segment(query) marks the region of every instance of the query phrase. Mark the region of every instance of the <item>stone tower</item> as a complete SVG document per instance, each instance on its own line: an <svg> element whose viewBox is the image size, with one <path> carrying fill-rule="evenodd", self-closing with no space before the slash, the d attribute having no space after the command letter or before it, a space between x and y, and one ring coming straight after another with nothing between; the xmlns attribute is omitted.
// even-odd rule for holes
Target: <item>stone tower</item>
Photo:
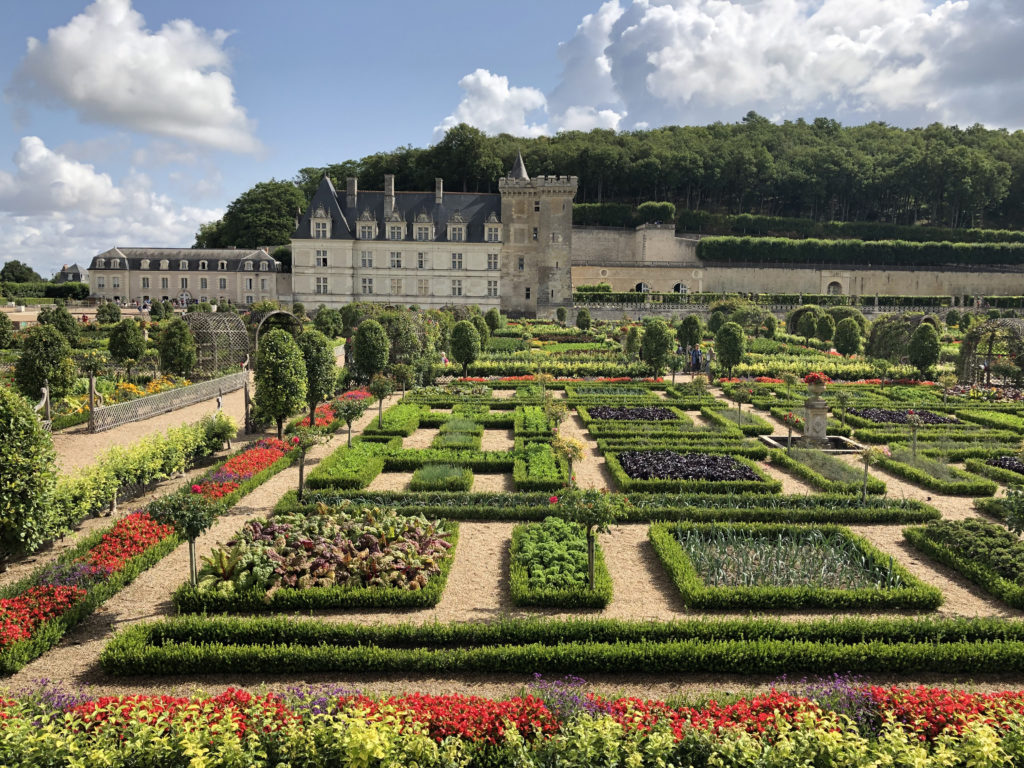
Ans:
<svg viewBox="0 0 1024 768"><path fill-rule="evenodd" d="M541 176L530 179L520 153L517 157L509 176L499 179L503 241L501 261L502 305L512 312L532 316L547 316L553 314L556 307L571 302L572 203L577 189L577 176Z"/></svg>

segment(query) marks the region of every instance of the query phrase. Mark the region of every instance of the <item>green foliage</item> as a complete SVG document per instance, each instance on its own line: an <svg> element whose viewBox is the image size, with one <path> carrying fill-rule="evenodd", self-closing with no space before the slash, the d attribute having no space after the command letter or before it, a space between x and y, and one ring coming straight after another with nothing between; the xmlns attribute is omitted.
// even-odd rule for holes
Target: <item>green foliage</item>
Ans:
<svg viewBox="0 0 1024 768"><path fill-rule="evenodd" d="M359 325L354 342L352 368L362 379L368 381L383 370L388 363L391 344L386 332L380 323L374 320L366 320Z"/></svg>
<svg viewBox="0 0 1024 768"><path fill-rule="evenodd" d="M78 343L80 324L70 313L64 304L46 306L40 309L38 313L37 320L40 325L48 325L57 329L65 338L72 347Z"/></svg>
<svg viewBox="0 0 1024 768"><path fill-rule="evenodd" d="M322 333L314 329L308 329L298 336L298 345L301 351L306 373L306 403L312 414L319 403L330 398L334 392L337 380L337 369L332 342ZM311 414L311 425L315 419Z"/></svg>
<svg viewBox="0 0 1024 768"><path fill-rule="evenodd" d="M596 553L597 586L593 591L588 588L587 538L580 526L557 517L548 517L541 523L516 526L512 535L509 581L512 600L516 605L529 606L576 608L604 608L612 598L612 581L599 546Z"/></svg>
<svg viewBox="0 0 1024 768"><path fill-rule="evenodd" d="M44 382L48 382L52 399L59 399L69 394L76 380L77 376L71 357L71 347L66 338L52 325L39 325L28 329L21 343L21 353L15 367L14 380L20 390L27 396L33 398L39 398Z"/></svg>
<svg viewBox="0 0 1024 768"><path fill-rule="evenodd" d="M3 435L0 445L0 571L9 559L20 554L34 551L61 530L61 522L52 501L55 488L55 455L52 439L26 399L10 388L0 386L0 431Z"/></svg>
<svg viewBox="0 0 1024 768"><path fill-rule="evenodd" d="M451 349L452 359L463 366L463 376L468 375L468 366L475 361L481 352L481 342L480 335L475 325L468 321L464 320L457 322L452 331L451 342Z"/></svg>
<svg viewBox="0 0 1024 768"><path fill-rule="evenodd" d="M448 465L434 465L428 464L415 470L409 485L409 491L469 491L473 482L473 474L471 470L465 467L456 467Z"/></svg>
<svg viewBox="0 0 1024 768"><path fill-rule="evenodd" d="M295 229L295 211L306 207L305 196L292 182L272 180L261 182L243 193L230 204L222 219L202 225L196 236L195 248L218 248L235 247L252 249L266 245L283 245L288 244Z"/></svg>
<svg viewBox="0 0 1024 768"><path fill-rule="evenodd" d="M197 351L192 333L188 325L183 319L176 317L163 325L158 343L161 371L185 377L189 376L197 361Z"/></svg>
<svg viewBox="0 0 1024 768"><path fill-rule="evenodd" d="M588 331L591 326L591 319L589 311L586 307L577 309L576 322L576 327L583 331Z"/></svg>
<svg viewBox="0 0 1024 768"><path fill-rule="evenodd" d="M938 361L940 352L940 341L935 328L929 323L922 322L915 330L910 339L908 352L910 363L918 369L922 378L927 378L931 370Z"/></svg>
<svg viewBox="0 0 1024 768"><path fill-rule="evenodd" d="M217 516L217 508L207 497L199 493L179 493L157 499L149 505L148 511L154 519L164 524L172 525L186 540L193 541L211 527Z"/></svg>
<svg viewBox="0 0 1024 768"><path fill-rule="evenodd" d="M679 344L685 348L686 346L695 347L701 343L703 336L703 325L699 316L695 314L691 314L684 317L677 331L677 337Z"/></svg>
<svg viewBox="0 0 1024 768"><path fill-rule="evenodd" d="M12 346L14 338L13 333L13 323L8 314L0 311L0 350L8 348Z"/></svg>
<svg viewBox="0 0 1024 768"><path fill-rule="evenodd" d="M628 359L633 360L638 359L641 349L642 331L640 327L635 325L631 325L626 334L623 344L623 353Z"/></svg>
<svg viewBox="0 0 1024 768"><path fill-rule="evenodd" d="M666 366L668 355L672 352L673 340L672 333L667 324L661 318L649 318L644 323L644 332L641 344L641 354L643 359L651 368L654 376L660 376Z"/></svg>
<svg viewBox="0 0 1024 768"><path fill-rule="evenodd" d="M716 310L711 313L708 321L707 328L710 333L715 334L718 332L727 321L727 316L720 310Z"/></svg>
<svg viewBox="0 0 1024 768"><path fill-rule="evenodd" d="M808 312L801 316L797 324L797 330L800 336L804 336L805 344L809 339L817 337L818 318L823 316Z"/></svg>
<svg viewBox="0 0 1024 768"><path fill-rule="evenodd" d="M545 442L531 442L514 458L513 479L517 490L522 491L538 490L543 491L555 491L560 489L567 483L566 471L560 467L550 444Z"/></svg>
<svg viewBox="0 0 1024 768"><path fill-rule="evenodd" d="M640 221L647 223L659 222L665 224L674 224L676 217L676 206L670 202L663 202L647 201L640 204L636 210L636 214Z"/></svg>
<svg viewBox="0 0 1024 768"><path fill-rule="evenodd" d="M302 302L293 302L292 307L292 314L297 318L303 321L306 317L305 306Z"/></svg>
<svg viewBox="0 0 1024 768"><path fill-rule="evenodd" d="M505 319L498 308L492 307L485 313L484 318L488 328L492 333L497 330L503 327ZM563 321L564 319L564 308L560 308L563 310Z"/></svg>
<svg viewBox="0 0 1024 768"><path fill-rule="evenodd" d="M144 333L138 322L130 317L120 321L111 331L108 344L109 351L113 359L121 364L125 364L129 361L137 362L141 360L146 350L146 341Z"/></svg>
<svg viewBox="0 0 1024 768"><path fill-rule="evenodd" d="M391 406L384 412L380 425L374 422L367 426L363 432L367 435L410 436L420 427L420 419L424 411L423 407L417 404L402 402ZM386 388L379 390L386 398L389 393Z"/></svg>
<svg viewBox="0 0 1024 768"><path fill-rule="evenodd" d="M834 344L837 352L844 355L850 355L859 354L862 349L862 339L860 326L854 318L846 318L839 321L835 328L834 337Z"/></svg>
<svg viewBox="0 0 1024 768"><path fill-rule="evenodd" d="M42 277L30 267L17 259L6 262L0 270L0 281L17 283L42 282Z"/></svg>
<svg viewBox="0 0 1024 768"><path fill-rule="evenodd" d="M337 310L321 305L316 312L313 322L315 328L329 338L334 339L341 338L343 334L344 324L340 312Z"/></svg>
<svg viewBox="0 0 1024 768"><path fill-rule="evenodd" d="M837 609L866 608L933 610L942 603L941 591L922 582L863 538L837 526L806 527L789 525L702 523L661 523L651 526L648 537L689 607L713 610L821 608Z"/></svg>
<svg viewBox="0 0 1024 768"><path fill-rule="evenodd" d="M828 493L845 493L852 494L860 492L863 484L863 473L855 467L837 458L815 449L792 448L788 451L772 451L770 455L771 463L797 476L808 483L817 490ZM886 485L883 481L869 476L867 489L870 494L886 494Z"/></svg>
<svg viewBox="0 0 1024 768"><path fill-rule="evenodd" d="M952 308L946 313L945 320L946 325L950 328L955 328L959 325L961 317L960 311L954 308Z"/></svg>
<svg viewBox="0 0 1024 768"><path fill-rule="evenodd" d="M835 335L836 323L830 314L824 314L817 320L815 334L818 339L824 341L831 341Z"/></svg>
<svg viewBox="0 0 1024 768"><path fill-rule="evenodd" d="M716 333L715 340L715 346L718 364L731 374L732 369L742 360L745 350L745 336L741 327L737 324L729 322L722 325Z"/></svg>
<svg viewBox="0 0 1024 768"><path fill-rule="evenodd" d="M768 339L773 339L777 332L778 320L772 313L766 313L763 322L763 336Z"/></svg>
<svg viewBox="0 0 1024 768"><path fill-rule="evenodd" d="M473 314L469 319L477 330L480 337L480 344L481 350L485 348L490 337L490 329L484 318L478 314Z"/></svg>
<svg viewBox="0 0 1024 768"><path fill-rule="evenodd" d="M108 301L102 303L97 307L96 314L96 320L102 324L114 324L120 321L121 317L121 311L116 303Z"/></svg>
<svg viewBox="0 0 1024 768"><path fill-rule="evenodd" d="M567 313L565 307L558 307L556 310L556 318L559 323L564 325L567 317Z"/></svg>
<svg viewBox="0 0 1024 768"><path fill-rule="evenodd" d="M423 351L423 344L413 319L414 315L404 310L383 312L376 318L388 335L389 343L389 361L390 365L401 364L412 364L421 358Z"/></svg>
<svg viewBox="0 0 1024 768"><path fill-rule="evenodd" d="M302 352L291 333L280 329L275 329L261 335L257 356L255 378L255 404L260 413L276 421L278 429L278 436L282 437L284 420L306 404L307 390L307 375Z"/></svg>
<svg viewBox="0 0 1024 768"><path fill-rule="evenodd" d="M982 477L950 467L941 462L919 454L915 458L909 449L903 448L898 450L893 448L891 457L881 456L877 460L878 465L887 471L937 493L948 495L976 497L994 495L997 489L996 483ZM855 436L861 435L859 429Z"/></svg>
<svg viewBox="0 0 1024 768"><path fill-rule="evenodd" d="M306 487L310 489L325 488L354 489L365 488L383 470L384 460L381 456L373 454L369 443L358 443L350 447L341 447L322 461L306 479Z"/></svg>

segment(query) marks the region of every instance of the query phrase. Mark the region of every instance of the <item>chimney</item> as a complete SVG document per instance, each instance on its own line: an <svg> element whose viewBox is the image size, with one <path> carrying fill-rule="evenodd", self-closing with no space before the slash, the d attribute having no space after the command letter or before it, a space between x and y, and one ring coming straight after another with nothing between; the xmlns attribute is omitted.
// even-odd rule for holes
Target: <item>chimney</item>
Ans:
<svg viewBox="0 0 1024 768"><path fill-rule="evenodd" d="M443 178L439 177L435 177L435 204L440 206L443 202Z"/></svg>
<svg viewBox="0 0 1024 768"><path fill-rule="evenodd" d="M356 207L358 194L356 177L346 177L346 207L351 209Z"/></svg>
<svg viewBox="0 0 1024 768"><path fill-rule="evenodd" d="M384 193L385 213L389 213L394 210L395 197L394 182L394 174L384 174Z"/></svg>

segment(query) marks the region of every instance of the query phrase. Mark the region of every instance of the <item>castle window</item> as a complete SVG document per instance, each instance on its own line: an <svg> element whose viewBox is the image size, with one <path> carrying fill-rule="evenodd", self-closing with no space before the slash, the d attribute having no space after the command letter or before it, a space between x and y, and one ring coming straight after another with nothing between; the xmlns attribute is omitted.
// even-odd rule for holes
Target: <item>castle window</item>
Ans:
<svg viewBox="0 0 1024 768"><path fill-rule="evenodd" d="M180 286L182 290L187 290L188 288L188 278L180 278Z"/></svg>
<svg viewBox="0 0 1024 768"><path fill-rule="evenodd" d="M247 295L245 298L245 303L250 305L254 303L254 297L251 295Z"/></svg>
<svg viewBox="0 0 1024 768"><path fill-rule="evenodd" d="M518 259L518 270L520 271L524 271L525 262L524 257L520 256Z"/></svg>
<svg viewBox="0 0 1024 768"><path fill-rule="evenodd" d="M222 260L218 262L218 270L221 271L226 271L227 269L227 262L223 260Z"/></svg>
<svg viewBox="0 0 1024 768"><path fill-rule="evenodd" d="M168 289L169 285L169 278L165 277L161 277L161 288L165 290Z"/></svg>
<svg viewBox="0 0 1024 768"><path fill-rule="evenodd" d="M430 238L430 228L427 226L417 226L416 231L416 239L419 241L428 241Z"/></svg>
<svg viewBox="0 0 1024 768"><path fill-rule="evenodd" d="M200 278L200 289L205 291L208 287L208 282L207 278L203 277L204 278Z"/></svg>
<svg viewBox="0 0 1024 768"><path fill-rule="evenodd" d="M111 268L119 268L120 264L120 260L116 258L115 258L111 260Z"/></svg>
<svg viewBox="0 0 1024 768"><path fill-rule="evenodd" d="M499 239L498 234L498 227L488 226L487 229L487 236L486 238L488 242L498 242Z"/></svg>
<svg viewBox="0 0 1024 768"><path fill-rule="evenodd" d="M253 262L251 261L245 261L244 264L244 270L248 271L252 271L253 269Z"/></svg>
<svg viewBox="0 0 1024 768"><path fill-rule="evenodd" d="M531 288L526 286L525 291L525 299L530 301L531 297Z"/></svg>
<svg viewBox="0 0 1024 768"><path fill-rule="evenodd" d="M681 294L685 294L688 293L688 288L684 283L678 282L673 287L673 292Z"/></svg>
<svg viewBox="0 0 1024 768"><path fill-rule="evenodd" d="M360 225L360 239L365 239L369 240L374 238L373 225Z"/></svg>
<svg viewBox="0 0 1024 768"><path fill-rule="evenodd" d="M320 221L314 223L314 237L317 239L324 239L328 237L328 227L327 222L318 222Z"/></svg>
<svg viewBox="0 0 1024 768"><path fill-rule="evenodd" d="M452 259L451 268L454 270L459 270L463 269L463 253L452 253L451 257Z"/></svg>
<svg viewBox="0 0 1024 768"><path fill-rule="evenodd" d="M499 270L499 255L496 253L488 253L487 256L487 270Z"/></svg>
<svg viewBox="0 0 1024 768"><path fill-rule="evenodd" d="M487 280L487 297L498 297L498 280Z"/></svg>
<svg viewBox="0 0 1024 768"><path fill-rule="evenodd" d="M425 268L425 252L418 252L417 257L417 268L421 269Z"/></svg>
<svg viewBox="0 0 1024 768"><path fill-rule="evenodd" d="M95 268L105 268L105 259L100 258L96 260Z"/></svg>
<svg viewBox="0 0 1024 768"><path fill-rule="evenodd" d="M365 268L373 268L373 257L372 252L368 251L361 251L361 266Z"/></svg>
<svg viewBox="0 0 1024 768"><path fill-rule="evenodd" d="M261 278L261 290L266 291L268 286L267 285L268 282L266 278Z"/></svg>
<svg viewBox="0 0 1024 768"><path fill-rule="evenodd" d="M539 238L539 234L538 229L539 228L535 227L532 230L532 240L537 241Z"/></svg>
<svg viewBox="0 0 1024 768"><path fill-rule="evenodd" d="M455 296L462 297L462 279L456 279L451 281L451 294L454 298Z"/></svg>
<svg viewBox="0 0 1024 768"><path fill-rule="evenodd" d="M389 240L402 240L404 235L403 232L403 227L399 225L393 225L389 227Z"/></svg>
<svg viewBox="0 0 1024 768"><path fill-rule="evenodd" d="M369 295L373 294L373 278L361 278L361 290L363 295Z"/></svg>
<svg viewBox="0 0 1024 768"><path fill-rule="evenodd" d="M451 241L456 242L462 242L464 239L464 228L461 226L452 226L450 229L450 237Z"/></svg>
<svg viewBox="0 0 1024 768"><path fill-rule="evenodd" d="M179 263L179 270L188 270L189 268L189 262L186 260L180 260Z"/></svg>
<svg viewBox="0 0 1024 768"><path fill-rule="evenodd" d="M390 281L390 293L393 295L401 295L404 293L404 289L403 282L401 278L392 278Z"/></svg>
<svg viewBox="0 0 1024 768"><path fill-rule="evenodd" d="M325 250L317 250L315 258L315 267L328 267L327 251Z"/></svg>
<svg viewBox="0 0 1024 768"><path fill-rule="evenodd" d="M150 267L150 261L147 259L143 259L140 263L140 269L149 269Z"/></svg>
<svg viewBox="0 0 1024 768"><path fill-rule="evenodd" d="M425 279L418 279L417 284L417 289L418 295L423 296L429 296L429 280Z"/></svg>
<svg viewBox="0 0 1024 768"><path fill-rule="evenodd" d="M199 262L199 270L204 271L208 270L208 262L204 260L203 260Z"/></svg>
<svg viewBox="0 0 1024 768"><path fill-rule="evenodd" d="M220 278L219 281L219 289L224 291L227 287L227 282L226 278Z"/></svg>
<svg viewBox="0 0 1024 768"><path fill-rule="evenodd" d="M259 263L260 267L260 271L269 271L269 262L266 261L262 261Z"/></svg>
<svg viewBox="0 0 1024 768"><path fill-rule="evenodd" d="M317 277L315 283L315 294L328 294L328 279L325 277Z"/></svg>
<svg viewBox="0 0 1024 768"><path fill-rule="evenodd" d="M102 290L106 289L105 288L105 278L101 277L97 277L97 289Z"/></svg>
<svg viewBox="0 0 1024 768"><path fill-rule="evenodd" d="M141 287L144 289L149 289L150 285L150 281L148 277L143 277L141 280Z"/></svg>
<svg viewBox="0 0 1024 768"><path fill-rule="evenodd" d="M645 282L641 282L636 284L634 288L635 292L642 293L649 293L651 290L650 286Z"/></svg>
<svg viewBox="0 0 1024 768"><path fill-rule="evenodd" d="M113 277L112 280L112 288L115 289L119 289L120 287L120 282L119 277Z"/></svg>
<svg viewBox="0 0 1024 768"><path fill-rule="evenodd" d="M402 256L401 252L390 252L390 264L391 268L402 268Z"/></svg>
<svg viewBox="0 0 1024 768"><path fill-rule="evenodd" d="M832 295L842 295L842 286L839 282L833 281L828 284L827 289L827 294Z"/></svg>
<svg viewBox="0 0 1024 768"><path fill-rule="evenodd" d="M534 201L534 212L540 212L541 206L540 200L539 199Z"/></svg>

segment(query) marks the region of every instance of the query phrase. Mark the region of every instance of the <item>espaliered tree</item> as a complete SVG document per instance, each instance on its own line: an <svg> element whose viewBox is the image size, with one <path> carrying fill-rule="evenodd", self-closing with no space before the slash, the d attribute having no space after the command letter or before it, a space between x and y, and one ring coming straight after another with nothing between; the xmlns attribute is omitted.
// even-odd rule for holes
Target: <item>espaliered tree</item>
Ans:
<svg viewBox="0 0 1024 768"><path fill-rule="evenodd" d="M261 336L257 355L255 379L255 404L260 413L276 421L278 438L283 439L283 423L292 413L306 405L307 377L302 352L291 334L281 329L274 329Z"/></svg>
<svg viewBox="0 0 1024 768"><path fill-rule="evenodd" d="M353 362L352 367L361 378L366 381L372 380L374 376L383 371L389 360L390 342L387 334L381 324L374 320L366 320L360 324L356 333L353 351Z"/></svg>
<svg viewBox="0 0 1024 768"><path fill-rule="evenodd" d="M146 350L146 340L142 329L137 321L130 318L126 318L118 323L112 330L109 338L108 347L111 357L117 362L126 367L128 378L131 378L131 368L137 361L141 360Z"/></svg>
<svg viewBox="0 0 1024 768"><path fill-rule="evenodd" d="M310 428L315 428L315 414L317 406L323 401L328 399L333 395L337 379L337 367L331 342L324 334L314 329L307 329L298 338L298 345L302 354L306 375L306 402L309 409Z"/></svg>
<svg viewBox="0 0 1024 768"><path fill-rule="evenodd" d="M729 322L723 325L715 335L715 348L719 363L731 377L732 368L741 361L745 350L745 337L742 329L738 324Z"/></svg>
<svg viewBox="0 0 1024 768"><path fill-rule="evenodd" d="M668 358L672 351L673 336L667 324L660 318L648 318L644 323L644 331L641 343L641 354L644 361L652 370L654 377L660 376L668 362Z"/></svg>
<svg viewBox="0 0 1024 768"><path fill-rule="evenodd" d="M468 367L479 356L481 349L481 341L479 333L473 323L464 320L457 323L452 331L451 346L452 359L463 366L463 376L468 376Z"/></svg>

